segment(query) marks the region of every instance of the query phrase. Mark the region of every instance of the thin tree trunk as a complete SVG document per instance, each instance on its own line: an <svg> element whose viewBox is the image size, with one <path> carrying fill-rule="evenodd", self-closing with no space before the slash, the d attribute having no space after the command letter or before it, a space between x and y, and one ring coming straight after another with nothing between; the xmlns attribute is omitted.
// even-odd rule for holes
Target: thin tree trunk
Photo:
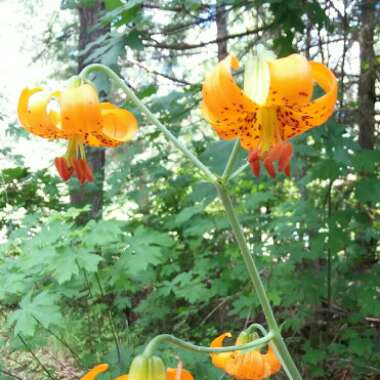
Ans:
<svg viewBox="0 0 380 380"><path fill-rule="evenodd" d="M227 13L225 5L219 4L217 5L216 6L216 18L217 36L217 40L222 39L227 36L228 32L227 27L227 17L228 11ZM228 53L227 46L227 40L223 40L225 41L218 41L217 45L218 51L218 59L219 61L226 57Z"/></svg>
<svg viewBox="0 0 380 380"><path fill-rule="evenodd" d="M91 166L94 174L95 179L94 184L73 187L70 192L71 203L72 205L81 207L86 205L90 205L90 211L80 217L80 222L84 223L91 219L96 219L101 218L103 206L103 186L105 174L105 150L101 148L86 148L87 159ZM89 57L93 50L92 48L85 54L81 54L88 44L92 43L100 36L108 32L107 28L96 27L99 21L99 18L104 8L103 0L95 0L91 6L82 6L78 7L80 23L79 36L79 44L78 73L89 63L96 63L96 61L88 62L87 58Z"/></svg>
<svg viewBox="0 0 380 380"><path fill-rule="evenodd" d="M359 106L358 113L359 135L359 143L362 148L373 150L375 145L375 138L374 134L375 128L375 109L376 95L375 91L376 73L376 58L374 50L374 37L376 22L376 1L372 0L362 0L360 4L360 18L361 24L359 35L361 72L360 72L358 96Z"/></svg>
<svg viewBox="0 0 380 380"><path fill-rule="evenodd" d="M376 80L376 58L374 50L374 38L377 19L377 13L376 5L379 2L372 0L361 0L360 5L360 29L359 33L360 53L360 63L361 67L359 80L358 99L359 106L358 111L359 139L360 146L364 149L371 150L375 150L375 114L376 92L375 86ZM365 271L376 263L376 249L378 241L374 238L368 239L364 231L359 234L357 239L359 243L363 248L364 254L359 269ZM374 224L373 216L367 211L368 220L364 228L366 229ZM362 176L366 177L370 173L362 172ZM365 210L371 207L368 205L362 209Z"/></svg>

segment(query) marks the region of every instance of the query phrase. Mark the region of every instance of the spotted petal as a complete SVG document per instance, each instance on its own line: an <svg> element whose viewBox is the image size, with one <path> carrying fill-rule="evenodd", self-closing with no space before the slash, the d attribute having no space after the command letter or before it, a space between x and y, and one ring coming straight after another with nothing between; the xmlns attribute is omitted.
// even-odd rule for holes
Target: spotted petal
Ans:
<svg viewBox="0 0 380 380"><path fill-rule="evenodd" d="M257 105L253 102L244 94L242 90L235 82L231 72L231 68L236 70L239 66L239 62L235 56L231 54L216 65L208 74L203 85L202 92L203 97L202 112L207 120L214 124L218 124L220 128L229 129L229 124L235 122L239 118L245 114L251 113L257 111Z"/></svg>
<svg viewBox="0 0 380 380"><path fill-rule="evenodd" d="M101 103L100 107L101 115L101 130L87 136L86 141L89 145L98 146L114 147L131 140L137 132L137 121L133 114L124 109L119 108L110 103Z"/></svg>
<svg viewBox="0 0 380 380"><path fill-rule="evenodd" d="M63 91L60 98L61 114L61 120L62 130L69 135L83 135L86 133L94 133L100 131L102 122L98 97L96 90L91 84L84 84L82 85L69 87Z"/></svg>
<svg viewBox="0 0 380 380"><path fill-rule="evenodd" d="M303 133L312 128L320 125L327 121L333 112L337 97L337 81L334 75L327 67L322 64L312 61L310 64L313 80L322 88L325 93L324 95L302 106L286 107L280 107L278 110L278 118L282 127L282 134L284 139L288 139Z"/></svg>
<svg viewBox="0 0 380 380"><path fill-rule="evenodd" d="M53 97L58 97L60 92L49 93L42 90L42 88L36 88L30 89L26 88L21 91L18 103L18 115L20 123L26 130L41 137L48 138L48 139L63 138L67 136L58 128L59 121L59 117L57 113L53 111L48 111L47 108L48 104Z"/></svg>
<svg viewBox="0 0 380 380"><path fill-rule="evenodd" d="M270 89L266 104L268 106L282 106L303 105L309 102L313 92L312 77L312 70L309 63L306 58L298 54L293 54L287 57L274 60L269 62L270 74Z"/></svg>

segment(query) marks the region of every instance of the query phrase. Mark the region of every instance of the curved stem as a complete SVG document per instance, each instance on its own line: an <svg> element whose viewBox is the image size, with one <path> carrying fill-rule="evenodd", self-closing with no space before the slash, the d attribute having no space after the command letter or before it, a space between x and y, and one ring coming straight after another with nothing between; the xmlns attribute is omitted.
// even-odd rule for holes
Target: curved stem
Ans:
<svg viewBox="0 0 380 380"><path fill-rule="evenodd" d="M214 353L221 353L230 352L238 350L242 350L251 349L257 348L269 342L274 336L273 332L269 332L263 337L244 345L238 345L222 347L217 348L205 346L199 346L183 340L176 337L172 335L166 334L162 334L157 336L150 341L146 347L144 351L144 355L148 356L152 356L154 352L160 344L165 343L172 344L185 349L197 352Z"/></svg>
<svg viewBox="0 0 380 380"><path fill-rule="evenodd" d="M222 179L223 181L228 180L234 165L238 156L239 149L240 147L240 143L239 139L237 139L233 147L227 163L224 170L222 177Z"/></svg>
<svg viewBox="0 0 380 380"><path fill-rule="evenodd" d="M242 255L252 283L257 296L258 297L268 324L269 328L274 334L273 343L285 370L289 378L293 380L303 380L287 348L281 335L280 329L276 321L257 268L254 261L245 239L243 231L234 208L230 197L225 187L219 183L216 188L225 210Z"/></svg>
<svg viewBox="0 0 380 380"><path fill-rule="evenodd" d="M91 64L83 69L81 73L79 74L82 79L87 79L90 73L96 71L102 71L115 81L119 87L123 89L129 98L134 102L136 106L146 117L150 122L158 127L167 138L171 142L204 174L211 183L216 183L217 178L202 162L169 131L156 117L135 94L131 88L115 73L109 68L101 64Z"/></svg>

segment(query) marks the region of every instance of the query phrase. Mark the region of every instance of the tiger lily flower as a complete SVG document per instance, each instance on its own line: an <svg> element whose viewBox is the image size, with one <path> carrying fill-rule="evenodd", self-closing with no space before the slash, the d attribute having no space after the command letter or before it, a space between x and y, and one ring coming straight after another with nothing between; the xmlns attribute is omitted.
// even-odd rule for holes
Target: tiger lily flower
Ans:
<svg viewBox="0 0 380 380"><path fill-rule="evenodd" d="M218 354L214 353L211 354L211 358L213 365L224 370L228 374L237 380L261 380L278 372L281 368L281 364L270 346L265 354L262 354L258 348L247 352L241 351L236 351ZM210 346L214 348L217 347L223 347L223 342L226 337L232 337L229 332L219 336L213 340ZM248 343L246 339L241 339L243 332L237 339L235 344L238 345Z"/></svg>
<svg viewBox="0 0 380 380"><path fill-rule="evenodd" d="M152 368L154 368L152 376L146 374L141 372L146 372L141 368L141 362L136 362L140 365L137 369L135 363L135 369L133 369L133 365L131 365L130 375L123 375L119 376L114 380L181 380L194 380L194 379L190 372L184 369L170 368L165 369L163 364L159 358L160 362L156 360ZM92 369L79 380L95 380L98 375L107 371L109 368L108 364L100 364Z"/></svg>
<svg viewBox="0 0 380 380"><path fill-rule="evenodd" d="M248 160L254 174L259 177L260 171L261 160L270 176L275 177L274 161L278 161L278 170L290 176L290 162L293 152L292 145L288 140L326 122L333 112L337 96L337 81L333 73L321 63L310 61L298 54L293 54L284 58L276 59L273 53L259 45L256 56L251 56L246 65L244 79L244 91L235 83L231 71L239 69L239 61L232 53L215 66L207 75L203 85L201 110L203 115L221 139L226 140L240 139L241 146L248 151ZM312 99L313 83L318 84L326 94L316 99Z"/></svg>
<svg viewBox="0 0 380 380"><path fill-rule="evenodd" d="M41 88L23 89L20 95L18 103L18 116L20 123L28 132L50 140L61 139L68 139L68 147L64 156L55 158L55 165L61 178L66 181L73 175L77 177L81 184L85 182L93 182L93 175L91 169L86 159L84 145L95 147L115 147L132 139L137 130L137 121L131 113L112 104L107 102L100 103L95 87L89 83L83 83L78 79L74 79L67 88L62 91L48 92Z"/></svg>

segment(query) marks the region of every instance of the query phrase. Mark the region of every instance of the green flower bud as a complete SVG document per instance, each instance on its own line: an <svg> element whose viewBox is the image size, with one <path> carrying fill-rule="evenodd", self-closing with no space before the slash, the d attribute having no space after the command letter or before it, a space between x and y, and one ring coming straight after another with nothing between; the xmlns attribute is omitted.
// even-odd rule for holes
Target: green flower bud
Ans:
<svg viewBox="0 0 380 380"><path fill-rule="evenodd" d="M166 369L164 364L161 358L156 356L149 356L139 355L133 359L129 372L128 379L131 380L166 380Z"/></svg>

